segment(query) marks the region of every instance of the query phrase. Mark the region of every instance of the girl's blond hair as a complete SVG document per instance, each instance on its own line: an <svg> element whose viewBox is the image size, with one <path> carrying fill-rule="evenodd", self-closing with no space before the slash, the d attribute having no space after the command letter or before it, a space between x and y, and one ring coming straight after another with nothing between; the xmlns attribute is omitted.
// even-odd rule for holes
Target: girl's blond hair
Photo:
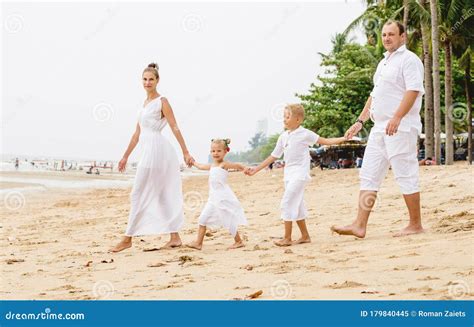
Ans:
<svg viewBox="0 0 474 327"><path fill-rule="evenodd" d="M230 151L230 149L229 145L231 142L232 141L228 138L224 138L226 139L213 139L212 138L211 143L217 144L221 144L223 145L225 150Z"/></svg>

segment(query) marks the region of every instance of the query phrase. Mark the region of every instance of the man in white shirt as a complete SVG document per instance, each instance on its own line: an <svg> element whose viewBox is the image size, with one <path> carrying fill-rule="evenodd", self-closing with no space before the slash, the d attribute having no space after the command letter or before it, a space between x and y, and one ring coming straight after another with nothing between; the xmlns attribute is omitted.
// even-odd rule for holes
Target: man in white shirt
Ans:
<svg viewBox="0 0 474 327"><path fill-rule="evenodd" d="M424 69L421 60L405 46L405 34L403 25L396 21L389 21L383 26L382 37L384 46L387 51L378 66L374 76L374 87L363 110L358 119L347 131L345 136L350 139L361 130L364 122L370 118L374 121L374 126L370 133L360 173L360 189L358 214L356 220L350 225L342 227L330 227L335 232L342 235L351 235L361 238L365 237L368 219L381 184L390 166L403 195L409 212L410 220L408 226L393 236L401 236L419 233L423 232L420 208L420 197L418 181L417 138L421 130L420 108L424 89L423 85Z"/></svg>

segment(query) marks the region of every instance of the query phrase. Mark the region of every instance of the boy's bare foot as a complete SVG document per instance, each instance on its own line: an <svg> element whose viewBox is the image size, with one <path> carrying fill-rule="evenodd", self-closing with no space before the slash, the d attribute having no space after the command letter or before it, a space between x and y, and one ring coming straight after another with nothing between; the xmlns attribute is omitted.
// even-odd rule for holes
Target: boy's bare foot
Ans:
<svg viewBox="0 0 474 327"><path fill-rule="evenodd" d="M293 245L308 243L311 243L311 239L308 237L304 238L301 238L292 242Z"/></svg>
<svg viewBox="0 0 474 327"><path fill-rule="evenodd" d="M202 244L199 243L195 241L187 244L186 243L186 247L191 248L198 250L201 250L202 248Z"/></svg>
<svg viewBox="0 0 474 327"><path fill-rule="evenodd" d="M333 226L331 227L331 231L335 232L340 235L350 235L355 236L359 238L364 238L367 231L363 228L354 226L355 225L349 225L343 227Z"/></svg>
<svg viewBox="0 0 474 327"><path fill-rule="evenodd" d="M170 249L180 247L182 244L181 240L171 240L168 242L162 247L159 249Z"/></svg>
<svg viewBox="0 0 474 327"><path fill-rule="evenodd" d="M277 240L279 241L274 241L274 244L281 247L290 246L293 244L292 241L284 238L285 239Z"/></svg>
<svg viewBox="0 0 474 327"><path fill-rule="evenodd" d="M411 235L416 234L423 233L426 231L421 227L415 227L407 226L407 227L398 232L393 235L393 237L399 237Z"/></svg>
<svg viewBox="0 0 474 327"><path fill-rule="evenodd" d="M113 247L109 249L109 252L113 252L116 253L124 250L131 247L132 245L131 239L130 241L123 240L118 243L118 244Z"/></svg>
<svg viewBox="0 0 474 327"><path fill-rule="evenodd" d="M240 248L245 246L245 245L241 240L240 242L236 242L232 245L229 247L227 248L230 249L235 249Z"/></svg>

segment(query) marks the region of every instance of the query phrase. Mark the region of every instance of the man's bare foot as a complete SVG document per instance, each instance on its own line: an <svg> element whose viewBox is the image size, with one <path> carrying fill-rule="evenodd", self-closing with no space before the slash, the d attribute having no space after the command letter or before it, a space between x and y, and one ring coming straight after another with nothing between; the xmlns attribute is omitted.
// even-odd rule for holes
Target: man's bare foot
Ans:
<svg viewBox="0 0 474 327"><path fill-rule="evenodd" d="M421 227L415 227L407 226L407 227L398 232L393 235L393 237L399 237L411 235L416 234L423 233L426 231Z"/></svg>
<svg viewBox="0 0 474 327"><path fill-rule="evenodd" d="M366 232L365 228L357 227L353 225L350 225L342 227L335 226L331 226L331 231L335 232L340 235L350 235L355 236L359 238L364 238L366 233Z"/></svg>
<svg viewBox="0 0 474 327"><path fill-rule="evenodd" d="M293 244L291 240L290 238L290 240L283 238L283 239L276 241L274 241L274 244L281 247L290 246Z"/></svg>
<svg viewBox="0 0 474 327"><path fill-rule="evenodd" d="M186 243L186 247L191 248L198 250L201 250L202 248L202 244L199 243L195 241L187 244Z"/></svg>
<svg viewBox="0 0 474 327"><path fill-rule="evenodd" d="M245 246L245 244L241 241L237 242L234 243L234 244L227 248L230 249L235 249L240 248Z"/></svg>
<svg viewBox="0 0 474 327"><path fill-rule="evenodd" d="M171 240L168 242L162 247L159 249L169 249L176 248L182 246L182 244L181 240Z"/></svg>
<svg viewBox="0 0 474 327"><path fill-rule="evenodd" d="M109 249L109 252L113 252L116 253L124 250L131 247L132 246L132 242L131 241L127 241L123 240L118 243L118 244L113 247Z"/></svg>
<svg viewBox="0 0 474 327"><path fill-rule="evenodd" d="M311 239L308 237L304 238L301 238L292 242L293 245L308 243L311 243Z"/></svg>

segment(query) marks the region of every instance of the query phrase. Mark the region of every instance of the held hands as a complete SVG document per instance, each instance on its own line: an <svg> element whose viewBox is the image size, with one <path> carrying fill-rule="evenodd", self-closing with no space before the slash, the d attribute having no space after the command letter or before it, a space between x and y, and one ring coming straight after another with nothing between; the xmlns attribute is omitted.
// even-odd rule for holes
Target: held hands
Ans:
<svg viewBox="0 0 474 327"><path fill-rule="evenodd" d="M127 162L127 158L123 158L119 161L118 166L119 173L120 172L124 172L126 168Z"/></svg>
<svg viewBox="0 0 474 327"><path fill-rule="evenodd" d="M185 153L184 156L184 160L186 164L188 167L188 168L193 166L195 162L195 160L189 153Z"/></svg>
<svg viewBox="0 0 474 327"><path fill-rule="evenodd" d="M345 133L344 137L347 141L348 140L352 139L355 135L359 133L362 128L362 124L359 122L355 122Z"/></svg>
<svg viewBox="0 0 474 327"><path fill-rule="evenodd" d="M244 173L248 176L252 176L256 174L257 172L256 168L252 167L246 167L244 171Z"/></svg>
<svg viewBox="0 0 474 327"><path fill-rule="evenodd" d="M398 129L401 119L397 117L393 117L387 124L386 129L385 131L387 135L391 136L395 134L398 130Z"/></svg>

